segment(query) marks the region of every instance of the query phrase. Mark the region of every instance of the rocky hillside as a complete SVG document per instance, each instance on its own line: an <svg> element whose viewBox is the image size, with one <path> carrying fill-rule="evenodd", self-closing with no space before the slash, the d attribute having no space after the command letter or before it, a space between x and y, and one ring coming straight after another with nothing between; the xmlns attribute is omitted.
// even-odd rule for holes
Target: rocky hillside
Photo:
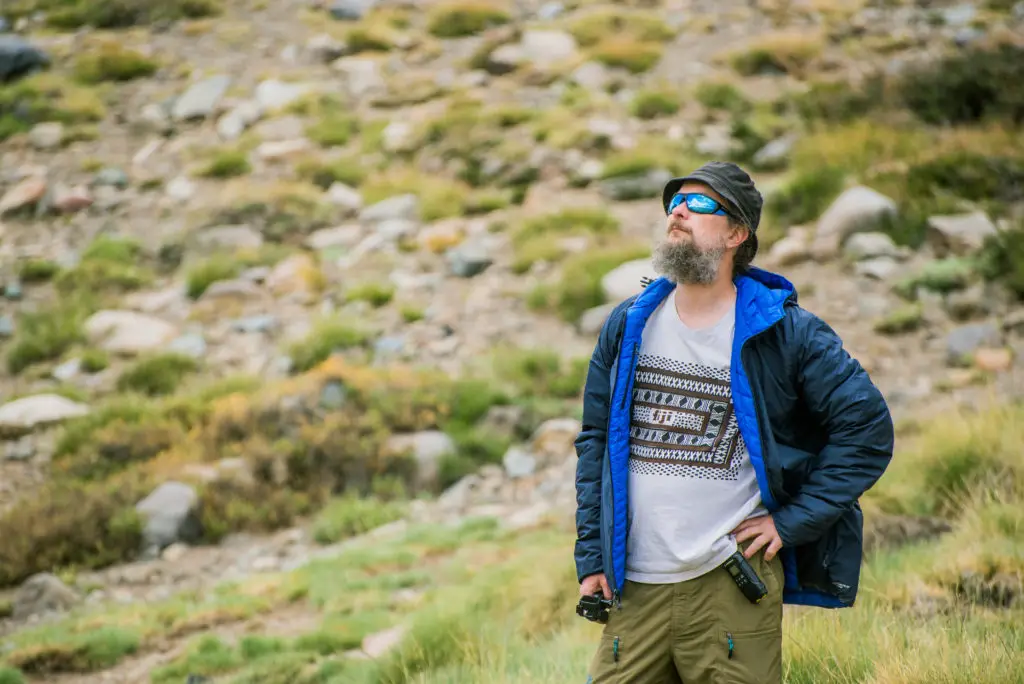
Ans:
<svg viewBox="0 0 1024 684"><path fill-rule="evenodd" d="M832 323L885 392L906 439L938 416L984 401L1019 402L1024 375L1024 2L781 1L505 2L501 0L278 2L222 0L14 0L0 12L0 575L1 658L31 677L102 670L169 637L166 659L178 657L178 640L212 625L248 620L246 610L205 620L189 602L224 580L299 569L329 545L397 519L459 523L465 515L497 517L510 536L572 510L572 445L588 355L609 306L638 290L664 219L659 200L663 181L710 158L729 158L749 167L767 197L758 264L793 279L803 305ZM992 452L971 442L927 483L897 467L873 510L882 536L903 541L947 530L968 539L964 509L948 504L963 482L1019 481L1019 420L992 420L999 437L964 427ZM166 598L184 613L126 641L119 621L93 651L74 639L26 653L24 626L83 603L139 605ZM983 585L1020 582L1022 562L1001 561L981 573ZM145 681L157 664L142 656L108 681ZM23 675L0 668L0 683Z"/></svg>

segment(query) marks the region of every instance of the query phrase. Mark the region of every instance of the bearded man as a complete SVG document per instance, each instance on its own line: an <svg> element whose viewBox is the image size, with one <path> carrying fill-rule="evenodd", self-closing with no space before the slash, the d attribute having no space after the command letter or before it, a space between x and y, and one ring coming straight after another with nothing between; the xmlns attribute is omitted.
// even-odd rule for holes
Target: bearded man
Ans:
<svg viewBox="0 0 1024 684"><path fill-rule="evenodd" d="M577 537L574 553L584 617L604 624L600 645L591 662L588 683L779 684L782 680L782 619L784 603L840 609L855 604L862 558L863 528L859 497L881 477L893 455L894 431L888 406L862 366L845 351L838 335L821 319L798 306L795 287L783 277L753 266L763 200L749 175L734 163L712 162L666 184L662 199L667 216L665 235L653 254L653 266L661 276L615 308L603 325L587 374L581 431L576 440ZM584 612L584 604L604 609Z"/></svg>

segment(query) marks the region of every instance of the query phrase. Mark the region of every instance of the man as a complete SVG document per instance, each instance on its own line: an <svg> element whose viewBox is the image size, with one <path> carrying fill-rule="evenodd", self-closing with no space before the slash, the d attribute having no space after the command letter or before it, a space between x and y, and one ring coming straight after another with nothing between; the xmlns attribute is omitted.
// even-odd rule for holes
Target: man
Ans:
<svg viewBox="0 0 1024 684"><path fill-rule="evenodd" d="M593 684L617 683L754 684L781 683L782 603L829 607L852 606L857 592L862 552L862 519L858 498L881 477L893 454L893 424L884 398L830 327L798 305L794 286L783 277L752 267L763 200L748 174L733 163L712 162L666 184L662 198L667 217L666 234L653 255L653 266L662 276L614 309L601 330L586 381L582 430L577 439L577 533L575 556L581 597L599 594L612 603L589 675ZM768 591L758 603L747 599L723 564L739 550Z"/></svg>

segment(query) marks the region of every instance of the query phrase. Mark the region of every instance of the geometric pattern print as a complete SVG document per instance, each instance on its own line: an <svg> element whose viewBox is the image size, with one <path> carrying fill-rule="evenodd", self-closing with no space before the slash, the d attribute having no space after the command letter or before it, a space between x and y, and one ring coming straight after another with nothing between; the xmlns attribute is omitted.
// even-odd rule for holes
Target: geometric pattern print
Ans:
<svg viewBox="0 0 1024 684"><path fill-rule="evenodd" d="M636 370L632 395L629 469L635 473L665 475L718 480L736 480L747 450L737 423L732 401L729 369L686 363L659 356L641 355Z"/></svg>

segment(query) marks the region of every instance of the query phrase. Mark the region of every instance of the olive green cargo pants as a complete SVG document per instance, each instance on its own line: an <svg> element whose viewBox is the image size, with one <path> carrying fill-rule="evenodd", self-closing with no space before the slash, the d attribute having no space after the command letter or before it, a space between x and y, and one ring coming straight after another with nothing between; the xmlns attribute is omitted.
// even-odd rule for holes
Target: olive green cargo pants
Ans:
<svg viewBox="0 0 1024 684"><path fill-rule="evenodd" d="M777 555L770 563L764 561L762 550L748 561L767 587L768 595L757 604L749 603L726 571L720 567L698 578L674 584L643 584L625 581L620 608L613 605L589 670L591 684L781 684L782 604L783 568Z"/></svg>

